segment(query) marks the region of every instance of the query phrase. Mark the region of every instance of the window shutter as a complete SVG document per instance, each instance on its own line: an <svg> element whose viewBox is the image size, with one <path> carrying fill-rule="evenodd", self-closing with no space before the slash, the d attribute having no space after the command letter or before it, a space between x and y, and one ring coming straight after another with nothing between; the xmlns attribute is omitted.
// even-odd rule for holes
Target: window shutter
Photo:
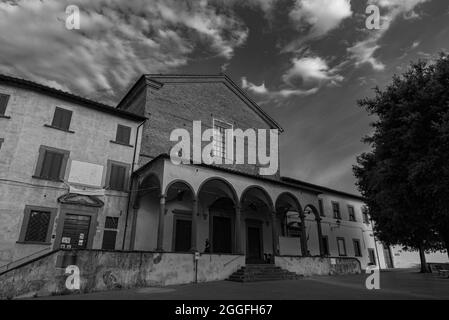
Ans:
<svg viewBox="0 0 449 320"><path fill-rule="evenodd" d="M103 233L103 238L102 249L105 250L114 250L115 248L117 231L113 230L105 230Z"/></svg>
<svg viewBox="0 0 449 320"><path fill-rule="evenodd" d="M0 115L5 115L6 109L10 96L5 94L0 94Z"/></svg>
<svg viewBox="0 0 449 320"><path fill-rule="evenodd" d="M109 185L110 189L119 191L123 191L125 188L125 184L126 172L127 168L123 166L112 164L111 166L110 181Z"/></svg>
<svg viewBox="0 0 449 320"><path fill-rule="evenodd" d="M61 169L63 158L63 154L50 151L46 150L45 153L40 176L42 178L54 179L55 180L61 179Z"/></svg>
<svg viewBox="0 0 449 320"><path fill-rule="evenodd" d="M129 144L130 142L130 140L131 128L126 126L120 125L118 125L117 129L116 138L116 142L122 143L125 144Z"/></svg>
<svg viewBox="0 0 449 320"><path fill-rule="evenodd" d="M69 130L72 115L72 111L63 109L56 106L55 110L52 126L62 129L67 130Z"/></svg>

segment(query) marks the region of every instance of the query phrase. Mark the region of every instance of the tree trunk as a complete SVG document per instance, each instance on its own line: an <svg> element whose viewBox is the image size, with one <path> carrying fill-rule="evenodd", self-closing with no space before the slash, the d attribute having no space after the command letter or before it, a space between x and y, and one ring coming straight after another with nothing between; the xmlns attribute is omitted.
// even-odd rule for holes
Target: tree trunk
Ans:
<svg viewBox="0 0 449 320"><path fill-rule="evenodd" d="M420 272L423 273L428 273L429 271L428 267L426 262L425 251L423 248L423 246L420 246L419 249L419 253L420 257L421 267Z"/></svg>

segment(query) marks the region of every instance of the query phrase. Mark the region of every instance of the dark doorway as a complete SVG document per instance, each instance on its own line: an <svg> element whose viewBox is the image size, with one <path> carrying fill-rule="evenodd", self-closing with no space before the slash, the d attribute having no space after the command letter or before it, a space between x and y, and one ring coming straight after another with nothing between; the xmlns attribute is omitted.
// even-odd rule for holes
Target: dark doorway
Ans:
<svg viewBox="0 0 449 320"><path fill-rule="evenodd" d="M247 229L247 263L264 263L262 252L262 229L258 226L248 226Z"/></svg>
<svg viewBox="0 0 449 320"><path fill-rule="evenodd" d="M61 241L61 248L70 249L85 249L87 246L91 218L90 216L71 214L66 214L64 221L62 236Z"/></svg>
<svg viewBox="0 0 449 320"><path fill-rule="evenodd" d="M231 222L231 218L227 217L223 217L213 216L213 228L212 251L214 253L232 253L232 235Z"/></svg>
<svg viewBox="0 0 449 320"><path fill-rule="evenodd" d="M393 261L393 259L391 253L390 247L384 244L383 245L384 256L385 258L386 267L390 269L390 268L394 268Z"/></svg>
<svg viewBox="0 0 449 320"><path fill-rule="evenodd" d="M176 221L175 230L175 242L174 251L177 252L186 252L190 251L191 247L192 227L192 221L190 220L177 219Z"/></svg>

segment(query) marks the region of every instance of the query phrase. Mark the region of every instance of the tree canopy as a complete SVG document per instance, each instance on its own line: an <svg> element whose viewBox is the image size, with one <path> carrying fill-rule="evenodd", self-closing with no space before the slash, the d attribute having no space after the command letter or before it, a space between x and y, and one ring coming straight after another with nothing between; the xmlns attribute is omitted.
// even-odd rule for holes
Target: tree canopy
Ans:
<svg viewBox="0 0 449 320"><path fill-rule="evenodd" d="M431 250L438 250L449 245L449 55L442 53L438 59L432 63L421 61L411 64L409 70L400 76L394 76L391 83L385 89L375 88L375 97L362 99L357 103L377 119L372 124L374 133L362 139L372 147L371 151L364 153L357 158L357 164L354 168L358 188L366 200L371 217L375 224L375 233L380 240L390 244L399 244L412 249Z"/></svg>

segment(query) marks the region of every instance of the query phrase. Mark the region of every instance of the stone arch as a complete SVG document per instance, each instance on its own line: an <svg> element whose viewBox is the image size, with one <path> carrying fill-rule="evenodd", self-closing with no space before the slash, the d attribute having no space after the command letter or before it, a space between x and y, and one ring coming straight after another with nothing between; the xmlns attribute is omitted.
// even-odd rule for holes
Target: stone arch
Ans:
<svg viewBox="0 0 449 320"><path fill-rule="evenodd" d="M168 211L170 214L166 217L172 226L171 243L171 250L174 252L189 252L197 250L197 199L193 187L187 182L177 178L169 183L166 188L163 195L165 198L165 204L169 210Z"/></svg>
<svg viewBox="0 0 449 320"><path fill-rule="evenodd" d="M198 190L197 196L199 209L203 214L204 219L209 219L209 227L208 238L204 239L205 243L205 253L219 253L228 254L237 252L240 253L240 249L238 237L238 223L236 215L238 208L239 199L233 185L225 179L218 177L210 177L202 182Z"/></svg>
<svg viewBox="0 0 449 320"><path fill-rule="evenodd" d="M278 238L275 225L276 224L274 207L272 199L268 192L263 188L257 185L251 185L246 188L241 195L240 204L240 208L245 222L244 227L245 232L246 254L247 263L260 263L267 262L274 263L274 257L278 252Z"/></svg>
<svg viewBox="0 0 449 320"><path fill-rule="evenodd" d="M305 221L304 212L300 203L296 196L289 192L283 192L277 197L275 206L277 218L281 220L281 225L284 229L282 230L285 237L287 233L287 227L288 219L287 214L290 212L297 212L300 222L300 226L299 226L301 234L300 237L300 246L302 255L308 255L307 241L307 237L305 225ZM294 215L290 215L289 217L295 219ZM292 224L297 224L298 222L293 221Z"/></svg>
<svg viewBox="0 0 449 320"><path fill-rule="evenodd" d="M321 224L321 217L319 212L315 206L311 204L309 204L304 207L304 212L313 214L315 218L317 229L319 248L320 256L324 256L323 238Z"/></svg>

